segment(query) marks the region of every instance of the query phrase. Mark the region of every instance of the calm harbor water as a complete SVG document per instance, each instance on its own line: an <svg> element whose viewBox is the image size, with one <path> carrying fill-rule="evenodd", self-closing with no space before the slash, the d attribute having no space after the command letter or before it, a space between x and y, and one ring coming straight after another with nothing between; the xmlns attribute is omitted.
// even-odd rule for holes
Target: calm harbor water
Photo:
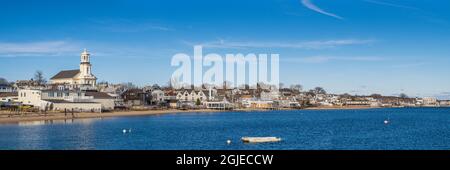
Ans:
<svg viewBox="0 0 450 170"><path fill-rule="evenodd" d="M450 108L391 108L389 109L346 110L306 110L284 111L248 112L198 113L169 114L153 116L119 117L114 118L32 122L0 125L0 149L93 149L106 150L124 149L128 150L145 149L171 150L176 149L251 150L368 150L408 150L412 149L425 150L450 150ZM239 141L242 136L272 136L281 137L283 141L275 143L246 144ZM122 133L122 129L131 129L131 133ZM391 120L389 124L382 123L387 119ZM226 143L227 139L232 141L231 145Z"/></svg>

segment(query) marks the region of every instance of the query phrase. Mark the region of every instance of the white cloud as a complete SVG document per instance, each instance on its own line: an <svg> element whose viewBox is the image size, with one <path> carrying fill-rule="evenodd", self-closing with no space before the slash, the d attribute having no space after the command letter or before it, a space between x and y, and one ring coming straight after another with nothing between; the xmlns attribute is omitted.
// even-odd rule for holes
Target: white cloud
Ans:
<svg viewBox="0 0 450 170"><path fill-rule="evenodd" d="M311 2L311 0L301 0L301 3L306 7L309 9L322 14L325 15L336 18L337 19L338 19L342 20L343 18L337 15L326 11L320 8Z"/></svg>
<svg viewBox="0 0 450 170"><path fill-rule="evenodd" d="M73 52L81 50L75 44L64 41L42 41L38 42L22 42L18 43L4 42L0 42L0 57L7 57L28 56L51 56L64 54Z"/></svg>
<svg viewBox="0 0 450 170"><path fill-rule="evenodd" d="M132 33L150 31L156 30L157 31L173 31L173 29L166 26L165 26L151 22L145 21L137 22L132 20L126 19L104 19L102 20L95 20L91 21L93 22L92 26L96 28L110 32L125 33Z"/></svg>
<svg viewBox="0 0 450 170"><path fill-rule="evenodd" d="M394 68L410 68L419 67L427 64L429 63L423 62L418 62L414 63L404 63L391 66Z"/></svg>
<svg viewBox="0 0 450 170"><path fill-rule="evenodd" d="M332 48L340 46L357 45L368 44L374 42L374 40L369 40L347 39L336 40L316 41L292 42L293 43L283 42L254 42L248 41L250 42L236 41L226 41L222 39L216 41L201 43L194 43L183 41L189 45L202 45L203 47L210 48L240 48L283 48L306 49L317 49Z"/></svg>

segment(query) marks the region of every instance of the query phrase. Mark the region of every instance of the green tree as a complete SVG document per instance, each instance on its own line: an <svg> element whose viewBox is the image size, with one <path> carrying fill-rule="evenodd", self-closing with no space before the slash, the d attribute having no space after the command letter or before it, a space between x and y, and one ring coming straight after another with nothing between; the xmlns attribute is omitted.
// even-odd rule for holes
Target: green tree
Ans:
<svg viewBox="0 0 450 170"><path fill-rule="evenodd" d="M201 103L200 99L197 98L196 103L197 106L201 105Z"/></svg>

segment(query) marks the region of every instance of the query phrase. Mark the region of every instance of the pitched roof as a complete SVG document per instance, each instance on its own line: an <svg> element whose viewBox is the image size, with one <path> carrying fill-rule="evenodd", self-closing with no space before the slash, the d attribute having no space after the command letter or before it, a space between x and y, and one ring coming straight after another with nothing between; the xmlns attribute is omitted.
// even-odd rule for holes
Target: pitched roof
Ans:
<svg viewBox="0 0 450 170"><path fill-rule="evenodd" d="M1 94L0 92L0 97L15 97L13 96L17 97L18 95L18 93L16 92L2 92Z"/></svg>
<svg viewBox="0 0 450 170"><path fill-rule="evenodd" d="M50 79L57 79L72 78L76 76L80 71L78 70L63 70L65 71L61 71L57 74Z"/></svg>
<svg viewBox="0 0 450 170"><path fill-rule="evenodd" d="M90 103L95 103L97 102L82 101L77 101L75 102L63 100L53 99L45 99L44 101L50 102L53 103L68 103L75 104Z"/></svg>
<svg viewBox="0 0 450 170"><path fill-rule="evenodd" d="M96 99L113 99L115 98L111 96L106 93L102 92L86 92L85 95L88 96L93 96L95 100Z"/></svg>

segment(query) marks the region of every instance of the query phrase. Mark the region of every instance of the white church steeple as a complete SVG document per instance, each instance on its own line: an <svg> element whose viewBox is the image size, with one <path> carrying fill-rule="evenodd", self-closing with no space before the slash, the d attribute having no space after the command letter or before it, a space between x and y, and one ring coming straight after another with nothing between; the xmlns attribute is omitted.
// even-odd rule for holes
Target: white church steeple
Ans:
<svg viewBox="0 0 450 170"><path fill-rule="evenodd" d="M81 54L81 63L89 63L90 61L90 55L86 49L84 49L84 50Z"/></svg>
<svg viewBox="0 0 450 170"><path fill-rule="evenodd" d="M90 56L89 52L85 49L84 50L81 54L80 59L81 60L80 67L80 79L82 84L88 84L95 85L96 83L96 79L94 75L92 74L91 69L92 65L90 63Z"/></svg>
<svg viewBox="0 0 450 170"><path fill-rule="evenodd" d="M82 76L92 75L91 74L91 68L90 59L90 55L85 48L84 50L81 54L81 55L80 72Z"/></svg>

